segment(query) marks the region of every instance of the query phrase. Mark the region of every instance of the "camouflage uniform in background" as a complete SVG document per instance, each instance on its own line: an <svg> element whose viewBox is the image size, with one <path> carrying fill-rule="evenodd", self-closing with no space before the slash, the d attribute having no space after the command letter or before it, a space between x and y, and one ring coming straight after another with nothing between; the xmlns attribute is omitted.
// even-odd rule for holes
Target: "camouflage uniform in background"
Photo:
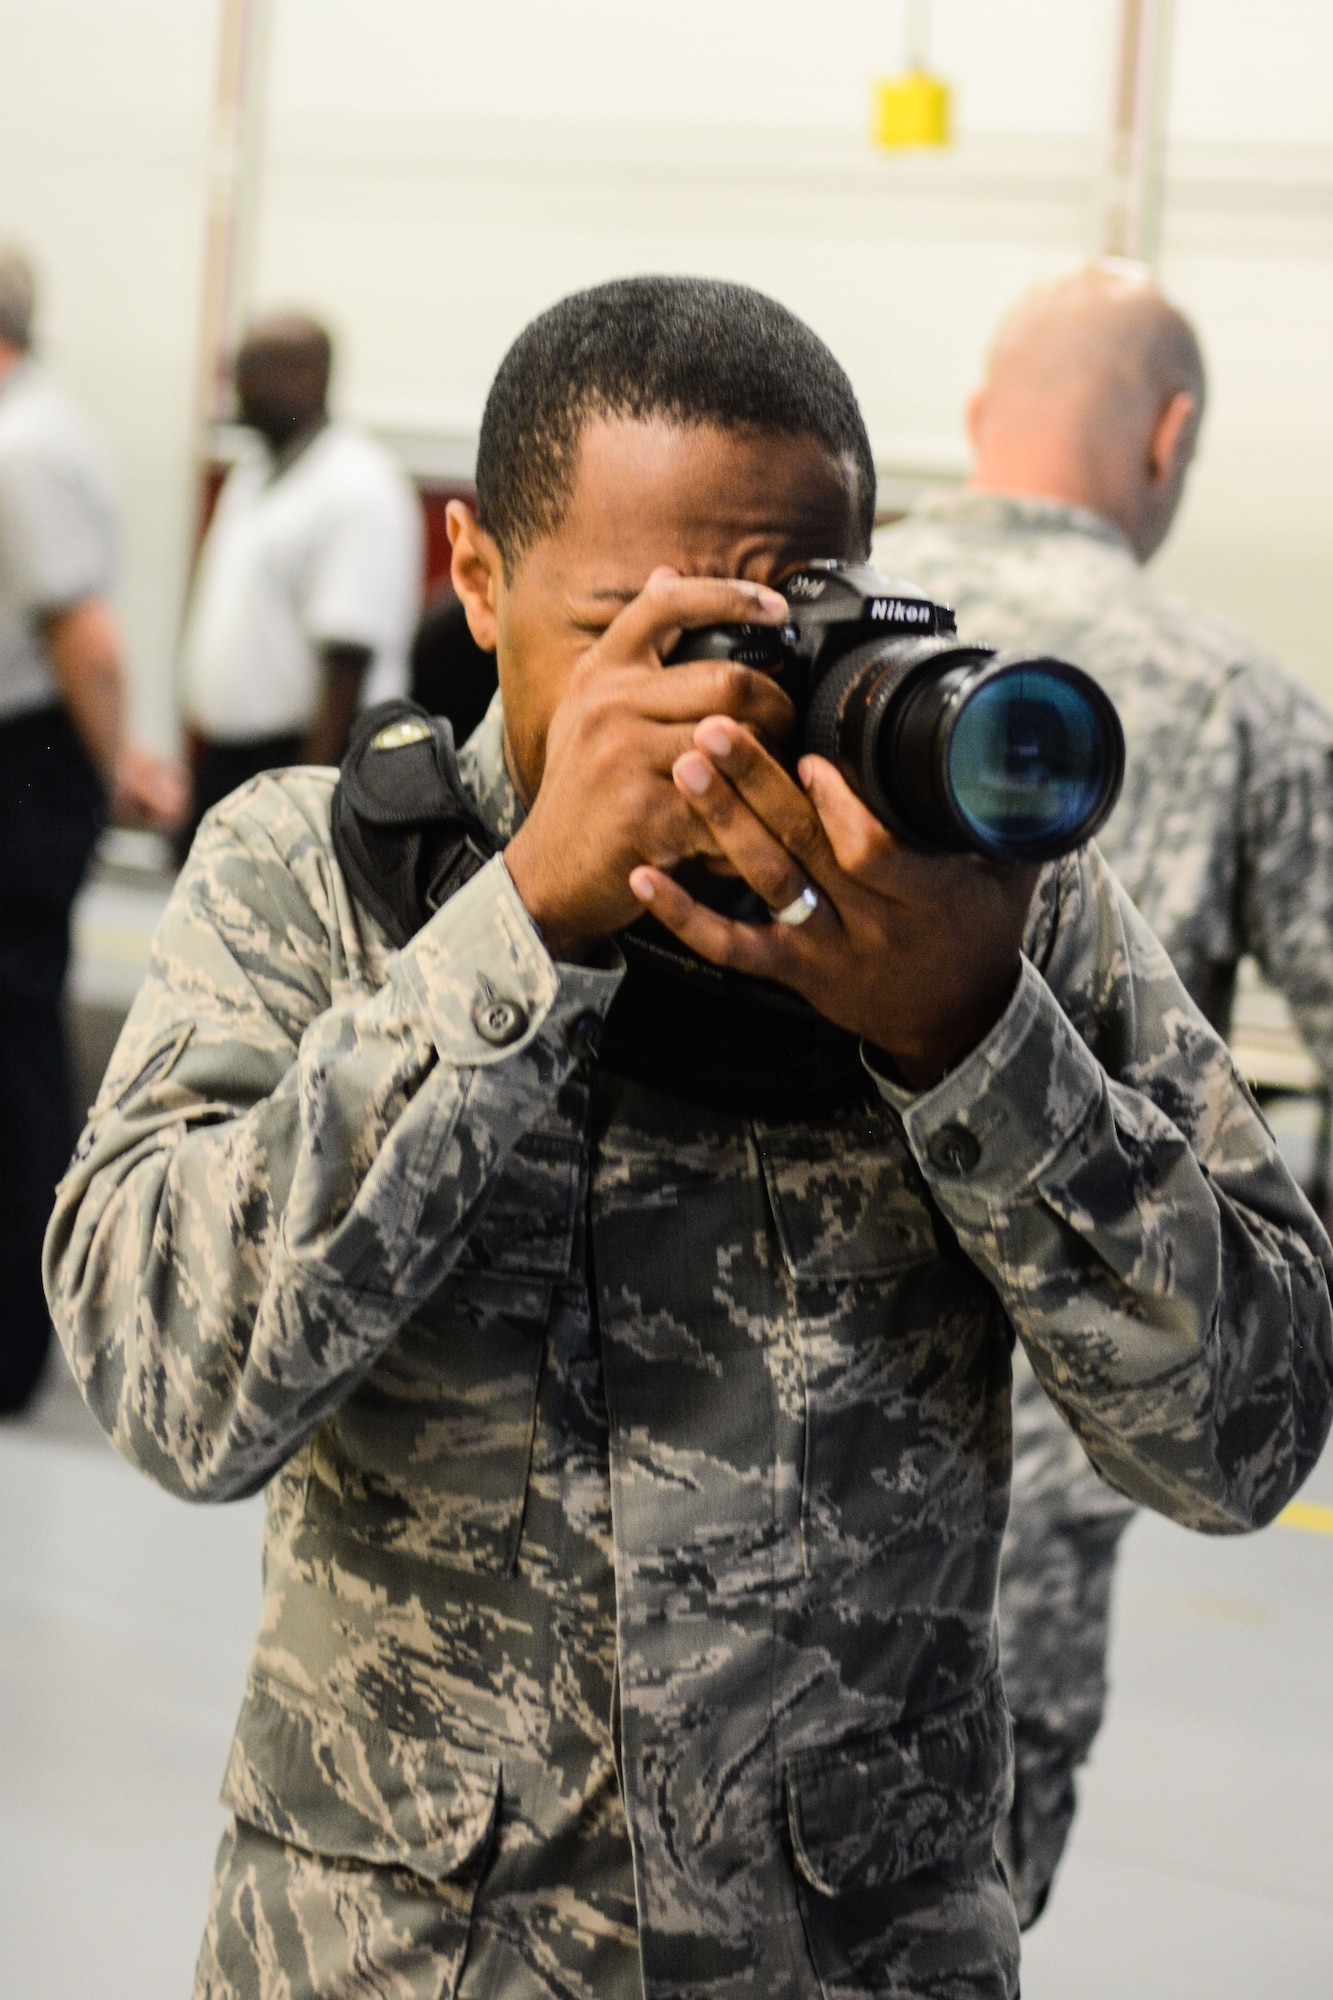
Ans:
<svg viewBox="0 0 1333 2000"><path fill-rule="evenodd" d="M1121 801L1098 841L1140 911L1167 948L1188 991L1222 1034L1228 1033L1239 959L1250 953L1283 994L1324 1076L1333 1075L1333 724L1316 702L1234 628L1162 588L1139 566L1116 528L1084 510L1048 500L959 493L931 497L876 541L877 561L955 606L965 639L1049 649L1093 672L1119 707L1128 743L1128 773ZM1133 1511L1094 1471L1020 1358L1016 1371L1014 1496L1001 1571L1000 1618L1004 1677L1016 1724L1017 1790L1004 1845L1022 1920L1032 1921L1044 1902L1074 1814L1074 1768L1085 1758L1102 1719L1111 1585L1118 1540Z"/></svg>
<svg viewBox="0 0 1333 2000"><path fill-rule="evenodd" d="M611 1073L592 1053L624 968L553 964L497 859L396 951L350 897L329 839L331 773L303 770L257 780L208 819L159 929L152 963L58 1202L46 1253L52 1309L85 1397L120 1451L174 1493L218 1501L267 1485L264 1612L223 1792L230 1809L195 1993L203 1999L732 2000L1014 2000L1018 1933L993 1841L1009 1800L1010 1754L992 1611L1008 1490L1012 1331L1107 1476L1188 1525L1226 1532L1270 1519L1316 1458L1333 1412L1332 1254L1220 1045L1092 849L1044 871L1018 989L996 1030L938 1088L914 1098L867 1074L858 1106L835 1117L766 1121L703 1108ZM513 828L497 704L462 759L489 823Z"/></svg>

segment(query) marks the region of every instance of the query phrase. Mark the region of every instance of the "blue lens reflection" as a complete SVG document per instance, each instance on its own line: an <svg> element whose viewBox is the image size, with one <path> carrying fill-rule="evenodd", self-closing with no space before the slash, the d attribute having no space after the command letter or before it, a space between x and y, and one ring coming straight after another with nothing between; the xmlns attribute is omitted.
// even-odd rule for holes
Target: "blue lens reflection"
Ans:
<svg viewBox="0 0 1333 2000"><path fill-rule="evenodd" d="M947 754L947 776L955 805L969 829L987 845L1016 854L1074 834L1098 807L1108 772L1109 750L1100 713L1083 691L1051 669L1035 665L1002 673L984 684L964 704L952 731Z"/></svg>

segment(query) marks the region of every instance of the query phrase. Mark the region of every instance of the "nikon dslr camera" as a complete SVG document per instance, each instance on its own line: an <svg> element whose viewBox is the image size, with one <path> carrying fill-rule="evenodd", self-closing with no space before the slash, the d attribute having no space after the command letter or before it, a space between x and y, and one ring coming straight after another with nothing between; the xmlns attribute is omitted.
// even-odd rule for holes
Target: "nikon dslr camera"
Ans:
<svg viewBox="0 0 1333 2000"><path fill-rule="evenodd" d="M784 580L792 621L781 629L731 623L687 630L668 663L720 657L772 674L797 709L796 754L817 753L832 763L889 830L920 850L975 852L1001 862L1034 863L1057 857L1085 843L1105 821L1118 799L1124 772L1124 738L1114 706L1092 677L1060 659L958 643L953 611L868 566L828 562L812 562Z"/></svg>

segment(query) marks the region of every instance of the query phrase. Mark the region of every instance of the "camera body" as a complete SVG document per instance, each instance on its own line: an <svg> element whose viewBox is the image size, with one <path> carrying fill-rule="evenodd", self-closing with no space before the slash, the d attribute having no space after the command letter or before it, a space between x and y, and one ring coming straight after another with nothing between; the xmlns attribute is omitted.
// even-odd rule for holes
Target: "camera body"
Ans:
<svg viewBox="0 0 1333 2000"><path fill-rule="evenodd" d="M792 574L782 584L792 613L786 626L718 625L686 631L668 663L722 657L773 675L796 709L795 754L814 752L833 763L872 811L904 842L932 851L972 851L1002 862L1042 862L1067 852L1089 839L1115 806L1124 775L1124 737L1113 705L1098 684L1078 667L1057 659L958 643L954 613L911 585L886 578L871 566L817 560Z"/></svg>

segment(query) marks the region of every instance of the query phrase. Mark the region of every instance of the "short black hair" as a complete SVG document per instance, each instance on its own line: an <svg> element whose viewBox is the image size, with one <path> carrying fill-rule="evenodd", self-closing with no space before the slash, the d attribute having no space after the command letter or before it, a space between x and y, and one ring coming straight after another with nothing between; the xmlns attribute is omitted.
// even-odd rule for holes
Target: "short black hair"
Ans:
<svg viewBox="0 0 1333 2000"><path fill-rule="evenodd" d="M813 437L850 468L856 487L857 518L868 546L874 523L876 475L868 434L850 380L827 346L789 309L750 287L716 280L678 277L639 277L611 282L568 296L530 323L506 353L489 392L482 418L476 469L478 518L499 546L508 573L528 546L558 528L570 495L581 434L589 419L608 416Z"/></svg>

